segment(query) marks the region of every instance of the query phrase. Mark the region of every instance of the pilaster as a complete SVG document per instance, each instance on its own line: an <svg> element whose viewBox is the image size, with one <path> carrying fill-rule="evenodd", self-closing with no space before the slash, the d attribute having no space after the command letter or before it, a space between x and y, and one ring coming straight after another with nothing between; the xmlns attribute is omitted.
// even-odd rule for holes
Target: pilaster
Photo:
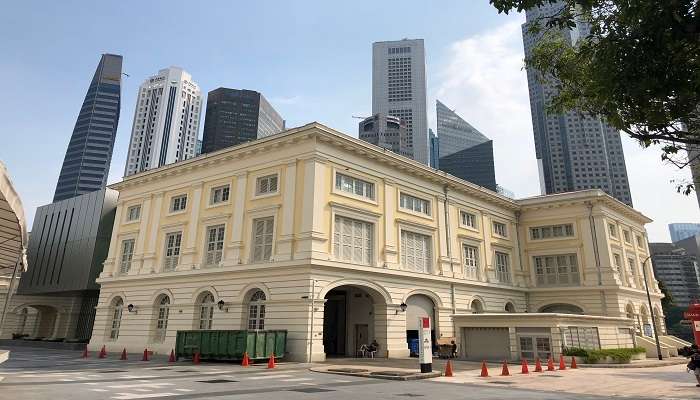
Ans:
<svg viewBox="0 0 700 400"><path fill-rule="evenodd" d="M243 222L247 192L246 190L248 176L247 172L243 172L236 175L235 188L233 192L234 200L230 226L231 234L231 239L226 245L226 250L224 253L226 264L240 264L243 244Z"/></svg>
<svg viewBox="0 0 700 400"><path fill-rule="evenodd" d="M279 225L279 234L277 239L275 261L285 261L293 259L293 248L294 224L296 183L296 160L287 164L285 171L285 178L283 188L282 210Z"/></svg>

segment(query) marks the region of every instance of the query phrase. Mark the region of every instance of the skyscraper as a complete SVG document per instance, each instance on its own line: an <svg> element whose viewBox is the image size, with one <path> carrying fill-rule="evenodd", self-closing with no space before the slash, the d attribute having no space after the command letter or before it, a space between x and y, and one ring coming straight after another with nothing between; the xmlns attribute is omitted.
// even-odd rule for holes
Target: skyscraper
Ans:
<svg viewBox="0 0 700 400"><path fill-rule="evenodd" d="M426 87L424 43L422 39L409 40L409 38L397 41L377 42L373 44L372 101L372 113L398 117L405 121L407 129L409 151L414 159L425 164L429 164L429 151L426 106Z"/></svg>
<svg viewBox="0 0 700 400"><path fill-rule="evenodd" d="M224 88L218 88L208 93L202 148L202 153L207 153L278 133L285 129L285 121L270 104L261 93L255 91Z"/></svg>
<svg viewBox="0 0 700 400"><path fill-rule="evenodd" d="M365 119L359 123L359 128L358 137L362 140L392 151L398 154L409 157L411 153L409 152L407 131L405 121L395 116L388 116L381 114L376 114Z"/></svg>
<svg viewBox="0 0 700 400"><path fill-rule="evenodd" d="M145 80L139 88L125 172L126 176L194 157L201 113L201 91L188 72L176 66L160 70L158 74Z"/></svg>
<svg viewBox="0 0 700 400"><path fill-rule="evenodd" d="M438 100L436 104L437 128L437 134L439 145L439 159L438 163L439 169L458 177L494 191L497 191L493 151L493 142Z"/></svg>
<svg viewBox="0 0 700 400"><path fill-rule="evenodd" d="M672 242L677 242L696 235L700 235L700 223L672 223L668 225L668 227Z"/></svg>
<svg viewBox="0 0 700 400"><path fill-rule="evenodd" d="M82 194L103 189L107 182L120 111L121 78L122 72L122 55L103 54L98 65L86 94L69 143L58 180L53 200L54 202L78 196Z"/></svg>
<svg viewBox="0 0 700 400"><path fill-rule="evenodd" d="M430 163L429 165L433 168L438 169L439 167L439 140L437 136L432 129L429 129L429 149L430 155L429 159Z"/></svg>
<svg viewBox="0 0 700 400"><path fill-rule="evenodd" d="M595 188L601 189L628 205L632 205L631 197L621 140L619 132L599 117L582 113L576 110L569 111L563 114L549 113L546 109L552 99L557 93L554 85L539 80L539 73L531 68L527 68L527 73L535 146L542 190L547 194ZM528 32L529 24L538 23L557 12L563 7L563 3L559 2L532 9L526 11L526 22L522 27L523 38L526 57L530 57L541 35L534 35ZM588 24L579 21L574 29L559 32L570 45L574 45L579 38L588 34L590 28Z"/></svg>
<svg viewBox="0 0 700 400"><path fill-rule="evenodd" d="M670 292L676 306L687 307L692 300L700 298L700 268L698 264L696 256L690 254L682 247L673 243L649 243L649 247L652 255L651 259L655 277L662 282Z"/></svg>

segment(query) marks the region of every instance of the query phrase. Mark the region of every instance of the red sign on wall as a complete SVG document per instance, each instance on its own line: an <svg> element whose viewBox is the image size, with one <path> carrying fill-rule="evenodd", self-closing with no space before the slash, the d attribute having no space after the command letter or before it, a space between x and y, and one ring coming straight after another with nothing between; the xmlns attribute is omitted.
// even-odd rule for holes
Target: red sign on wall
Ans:
<svg viewBox="0 0 700 400"><path fill-rule="evenodd" d="M430 319L426 317L423 317L422 320L422 328L427 329L431 328L430 327Z"/></svg>

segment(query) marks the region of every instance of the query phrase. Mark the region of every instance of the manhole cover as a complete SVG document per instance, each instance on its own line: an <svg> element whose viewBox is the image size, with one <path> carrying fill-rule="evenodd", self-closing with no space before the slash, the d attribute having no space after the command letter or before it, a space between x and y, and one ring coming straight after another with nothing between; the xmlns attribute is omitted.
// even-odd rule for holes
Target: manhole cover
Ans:
<svg viewBox="0 0 700 400"><path fill-rule="evenodd" d="M196 382L203 383L213 384L224 383L230 383L239 382L234 380L220 379L212 379L210 380L206 380L198 381Z"/></svg>
<svg viewBox="0 0 700 400"><path fill-rule="evenodd" d="M393 376L407 376L416 374L414 372L400 371L377 371L375 372L371 372L370 375L374 375Z"/></svg>
<svg viewBox="0 0 700 400"><path fill-rule="evenodd" d="M318 388L314 388L310 387L308 388L291 389L287 391L291 391L303 393L312 393L331 392L335 390Z"/></svg>
<svg viewBox="0 0 700 400"><path fill-rule="evenodd" d="M513 384L513 382L499 381L493 381L489 383L504 385L509 385Z"/></svg>
<svg viewBox="0 0 700 400"><path fill-rule="evenodd" d="M364 373L369 371L367 369L347 368L334 368L332 369L328 369L329 372L334 372L353 373Z"/></svg>
<svg viewBox="0 0 700 400"><path fill-rule="evenodd" d="M125 370L103 370L99 371L95 371L98 373L115 373L128 372Z"/></svg>

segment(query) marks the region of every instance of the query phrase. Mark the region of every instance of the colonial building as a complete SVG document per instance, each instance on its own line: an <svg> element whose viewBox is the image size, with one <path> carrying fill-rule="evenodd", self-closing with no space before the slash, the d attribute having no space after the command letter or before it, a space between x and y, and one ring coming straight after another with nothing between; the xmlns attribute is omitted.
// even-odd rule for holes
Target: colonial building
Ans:
<svg viewBox="0 0 700 400"><path fill-rule="evenodd" d="M456 338L462 358L527 357L559 352L562 346L623 347L652 341L641 336L654 329L645 297L642 267L646 269L656 316L661 316L661 296L649 265L645 227L650 219L598 189L513 200L383 149L313 123L269 137L130 176L110 187L120 192L109 253L98 281L101 287L90 349L106 347L111 351L150 349L161 354L171 352L178 329L288 329L288 358L296 360L322 360L327 355L354 355L361 345L377 339L380 357L408 356L407 341L417 335L418 317L430 317L435 339Z"/></svg>

